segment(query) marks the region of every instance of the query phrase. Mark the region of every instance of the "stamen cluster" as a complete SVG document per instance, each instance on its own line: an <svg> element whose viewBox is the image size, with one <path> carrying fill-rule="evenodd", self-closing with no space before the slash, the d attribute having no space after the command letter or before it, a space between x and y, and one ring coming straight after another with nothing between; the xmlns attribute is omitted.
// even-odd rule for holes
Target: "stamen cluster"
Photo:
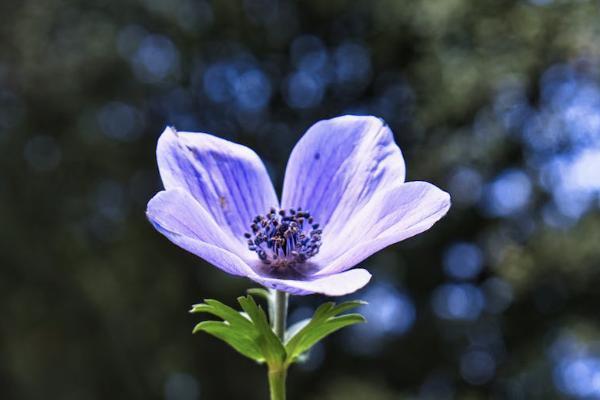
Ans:
<svg viewBox="0 0 600 400"><path fill-rule="evenodd" d="M321 245L321 237L322 231L308 211L304 211L300 208L287 210L271 208L267 216L259 215L255 217L251 226L252 233L243 234L247 240L249 250L256 252L263 263L275 267L283 267L303 263L309 258L317 254Z"/></svg>

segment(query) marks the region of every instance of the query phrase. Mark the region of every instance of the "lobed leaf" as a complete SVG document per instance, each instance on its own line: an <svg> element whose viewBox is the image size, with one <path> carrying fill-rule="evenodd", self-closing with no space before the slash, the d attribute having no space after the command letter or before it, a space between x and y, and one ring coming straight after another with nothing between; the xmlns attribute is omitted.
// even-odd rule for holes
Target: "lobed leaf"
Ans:
<svg viewBox="0 0 600 400"><path fill-rule="evenodd" d="M290 336L285 345L287 352L287 358L286 363L290 364L297 360L300 356L306 352L319 341L338 330L354 324L367 322L362 315L356 313L352 314L339 315L339 314L367 303L360 301L350 301L337 305L330 302L322 304L315 312L312 319L299 329L296 327L297 332L295 334L291 332L288 336Z"/></svg>
<svg viewBox="0 0 600 400"><path fill-rule="evenodd" d="M261 288L251 288L246 291L248 295L251 295L256 296L262 298L268 302L271 301L271 294L267 289Z"/></svg>
<svg viewBox="0 0 600 400"><path fill-rule="evenodd" d="M210 314L221 319L221 321L204 321L197 324L192 332L205 332L225 342L243 355L260 363L266 362L271 367L285 367L300 359L318 342L327 336L347 326L365 322L365 318L361 315L356 313L346 314L342 313L367 303L360 301L349 301L337 305L332 302L325 303L318 307L311 319L304 320L291 326L285 334L285 344L277 337L269 323L266 313L261 306L257 304L251 294L237 299L242 309L241 312L216 300L208 299L203 303L194 305L190 312Z"/></svg>
<svg viewBox="0 0 600 400"><path fill-rule="evenodd" d="M271 327L265 313L261 307L257 305L252 296L249 295L245 297L243 296L238 298L238 301L243 309L249 316L258 332L259 332L258 343L263 352L266 362L273 365L280 365L286 360L286 351L279 338L276 336Z"/></svg>
<svg viewBox="0 0 600 400"><path fill-rule="evenodd" d="M287 356L284 346L271 328L268 320L262 308L256 304L251 295L244 297L239 297L238 301L242 307L242 313L216 300L208 299L203 303L194 305L190 311L192 313L207 313L222 319L222 321L205 321L198 323L192 333L203 331L218 338L228 344L241 354L260 363L266 362L272 365L282 365Z"/></svg>
<svg viewBox="0 0 600 400"><path fill-rule="evenodd" d="M203 331L222 340L228 344L241 354L260 363L265 361L265 359L256 343L255 338L250 337L243 332L233 329L231 325L222 321L204 321L197 324L192 333Z"/></svg>

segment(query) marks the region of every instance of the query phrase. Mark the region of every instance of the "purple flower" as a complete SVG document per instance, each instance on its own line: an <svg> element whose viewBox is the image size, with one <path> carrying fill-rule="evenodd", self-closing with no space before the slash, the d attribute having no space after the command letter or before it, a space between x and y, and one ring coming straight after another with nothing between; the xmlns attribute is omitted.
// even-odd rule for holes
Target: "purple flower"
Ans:
<svg viewBox="0 0 600 400"><path fill-rule="evenodd" d="M344 116L318 122L310 128L293 149L286 169L281 204L278 199L265 167L256 153L245 147L205 133L178 132L168 127L159 138L157 150L158 165L165 189L148 202L147 216L157 230L174 243L230 274L246 277L267 287L301 295L315 293L337 296L354 292L367 284L371 276L365 269L350 269L381 249L427 230L449 210L450 199L447 193L426 182L405 182L405 167L402 155L388 126L377 117Z"/></svg>

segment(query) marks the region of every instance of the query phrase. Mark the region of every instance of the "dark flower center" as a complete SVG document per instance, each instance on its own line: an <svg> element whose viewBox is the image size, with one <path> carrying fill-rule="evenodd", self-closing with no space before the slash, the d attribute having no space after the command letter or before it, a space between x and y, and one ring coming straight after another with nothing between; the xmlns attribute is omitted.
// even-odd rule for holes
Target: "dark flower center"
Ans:
<svg viewBox="0 0 600 400"><path fill-rule="evenodd" d="M308 211L304 211L300 208L278 211L273 207L266 216L260 215L255 217L251 226L252 233L243 234L247 240L249 250L256 252L263 263L275 267L284 267L303 263L309 258L317 254L321 245L321 237L322 231Z"/></svg>

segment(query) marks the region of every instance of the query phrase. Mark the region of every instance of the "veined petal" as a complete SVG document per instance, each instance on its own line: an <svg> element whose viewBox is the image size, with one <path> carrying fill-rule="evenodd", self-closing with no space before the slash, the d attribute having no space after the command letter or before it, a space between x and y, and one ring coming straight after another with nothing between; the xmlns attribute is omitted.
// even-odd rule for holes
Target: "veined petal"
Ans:
<svg viewBox="0 0 600 400"><path fill-rule="evenodd" d="M403 183L405 178L405 165L400 149L395 143L392 132L382 120L374 117L352 116L344 116L318 122L310 128L293 149L287 166L283 189L282 204L284 208L302 207L309 210L324 229L324 237L332 232L336 234L341 231L348 220L366 205L375 194L384 189Z"/></svg>
<svg viewBox="0 0 600 400"><path fill-rule="evenodd" d="M210 214L187 192L179 188L158 192L149 202L146 213L148 218L155 228L164 235L172 242L184 249L200 257L228 273L235 275L247 276L255 273L243 259L246 252L250 253L239 241L235 240L218 225Z"/></svg>
<svg viewBox="0 0 600 400"><path fill-rule="evenodd" d="M256 215L265 213L269 208L278 206L277 197L265 167L256 153L244 146L204 133L178 132L173 128L167 127L159 139L157 149L157 157L160 173L165 189L182 188L191 194L201 206L213 216L215 221L238 240L242 241L244 232L248 231L249 226Z"/></svg>
<svg viewBox="0 0 600 400"><path fill-rule="evenodd" d="M302 280L282 279L258 276L250 276L251 279L267 287L288 292L297 295L305 295L317 293L329 296L340 296L352 293L366 285L371 278L371 274L367 271L363 269L352 269L352 270L330 275L312 277L311 280Z"/></svg>
<svg viewBox="0 0 600 400"><path fill-rule="evenodd" d="M210 215L203 209L189 193L181 189L173 189L160 192L151 199L148 205L147 216L156 229L178 246L200 257L209 263L230 274L247 277L264 286L281 290L294 294L305 294L319 293L331 296L338 296L354 292L367 284L371 276L366 270L356 269L328 276L308 277L304 279L279 279L259 272L260 268L254 269L249 265L258 262L252 253L235 241L217 225Z"/></svg>
<svg viewBox="0 0 600 400"><path fill-rule="evenodd" d="M328 275L349 269L381 249L425 231L446 214L450 206L450 198L448 194L435 186L426 182L408 182L383 191L370 201L368 205L350 220L344 229L338 232L337 236L331 235L323 240L323 246L330 248L311 259L314 263L322 265L322 269L315 275Z"/></svg>

